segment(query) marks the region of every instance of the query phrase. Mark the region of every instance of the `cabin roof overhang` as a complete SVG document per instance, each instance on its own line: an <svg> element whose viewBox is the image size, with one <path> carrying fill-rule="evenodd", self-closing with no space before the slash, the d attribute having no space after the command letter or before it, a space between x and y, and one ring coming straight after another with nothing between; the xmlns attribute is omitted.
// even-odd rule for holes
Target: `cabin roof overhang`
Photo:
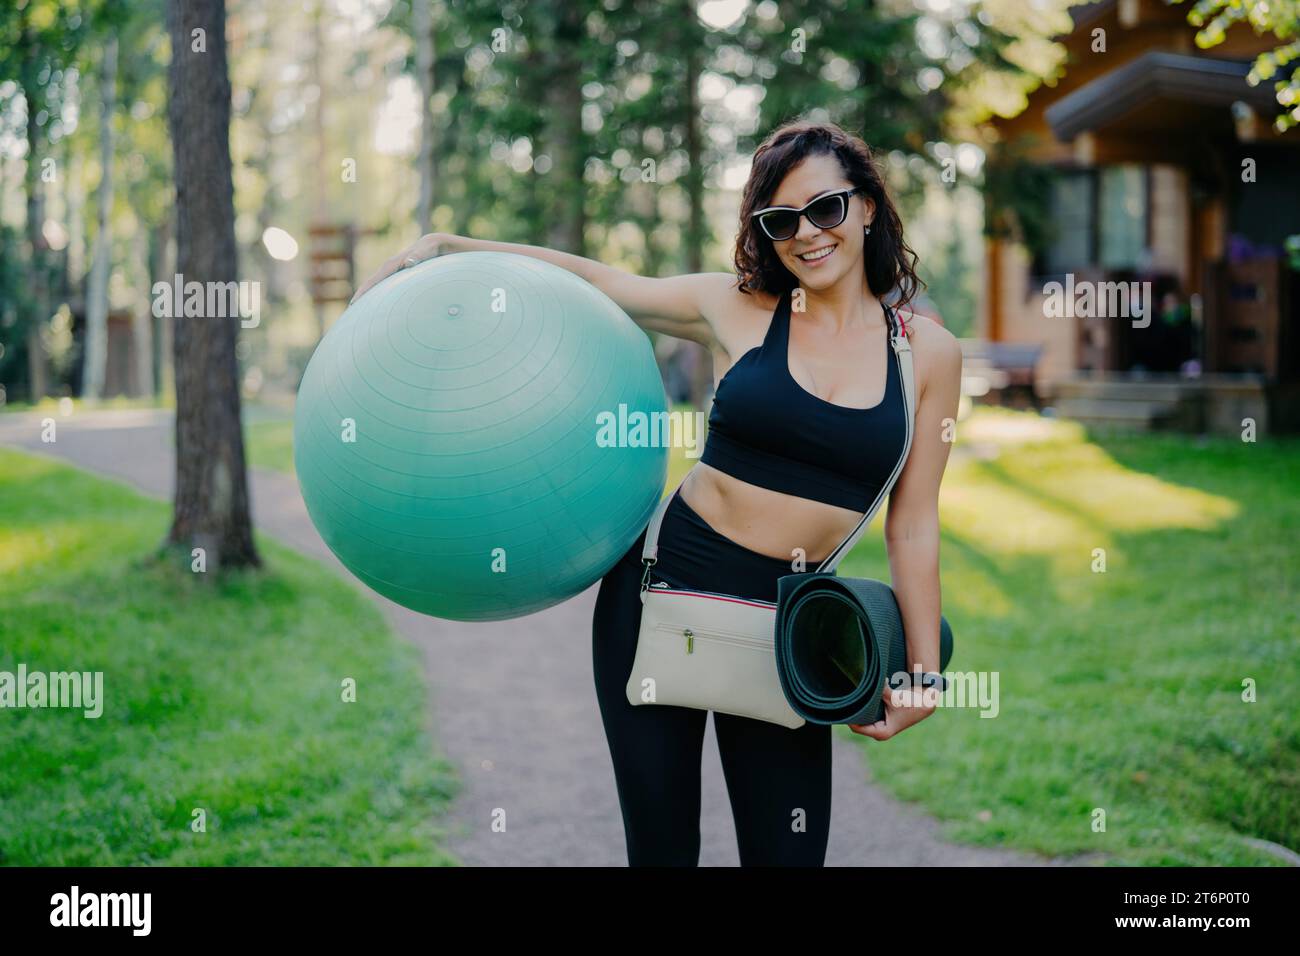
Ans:
<svg viewBox="0 0 1300 956"><path fill-rule="evenodd" d="M1082 133L1104 129L1141 135L1150 135L1193 126L1218 125L1231 126L1231 106L1239 101L1270 117L1279 108L1270 85L1250 86L1246 80L1251 63L1153 50L1138 57L1066 95L1043 112L1055 138L1066 143Z"/></svg>

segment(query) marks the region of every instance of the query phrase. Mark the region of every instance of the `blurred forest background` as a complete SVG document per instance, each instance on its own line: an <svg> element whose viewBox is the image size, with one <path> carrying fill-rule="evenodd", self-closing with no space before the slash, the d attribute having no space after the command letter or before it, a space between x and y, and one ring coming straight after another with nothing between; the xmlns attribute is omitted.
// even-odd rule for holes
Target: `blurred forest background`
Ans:
<svg viewBox="0 0 1300 956"><path fill-rule="evenodd" d="M355 282L424 231L549 245L651 275L730 268L739 197L753 149L769 129L795 114L829 118L864 136L886 168L930 289L926 303L958 336L969 333L977 300L985 183L980 118L1021 109L1025 94L1060 64L1051 36L1070 27L1063 0L832 0L818 3L735 0L452 0L300 0L271 4L234 0L224 5L232 105L230 128L239 280L260 282L262 322L239 332L238 357L244 398L290 396L317 339L345 306ZM17 0L0 10L0 402L54 397L171 396L172 322L151 314L152 284L176 272L173 169L167 115L170 48L163 0ZM699 400L709 373L687 343L658 342L670 392Z"/></svg>

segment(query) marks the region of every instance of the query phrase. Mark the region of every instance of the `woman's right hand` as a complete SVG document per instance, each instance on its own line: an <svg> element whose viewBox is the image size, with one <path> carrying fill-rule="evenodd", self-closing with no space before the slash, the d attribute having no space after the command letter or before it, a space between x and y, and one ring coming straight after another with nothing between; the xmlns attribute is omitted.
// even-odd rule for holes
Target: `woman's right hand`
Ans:
<svg viewBox="0 0 1300 956"><path fill-rule="evenodd" d="M372 287L394 273L428 259L455 251L454 243L462 237L446 233L431 233L423 236L414 243L383 263L380 268L361 285L350 300L349 305L355 302Z"/></svg>

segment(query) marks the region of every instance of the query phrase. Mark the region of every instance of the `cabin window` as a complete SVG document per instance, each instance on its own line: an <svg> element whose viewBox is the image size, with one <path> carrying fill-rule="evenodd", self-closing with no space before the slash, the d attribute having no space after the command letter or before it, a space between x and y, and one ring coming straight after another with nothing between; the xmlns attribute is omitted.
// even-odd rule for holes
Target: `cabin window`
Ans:
<svg viewBox="0 0 1300 956"><path fill-rule="evenodd" d="M1138 165L1117 165L1105 167L1100 171L1098 211L1099 229L1098 241L1099 263L1104 269L1135 269L1141 267L1147 234L1148 182L1145 168Z"/></svg>
<svg viewBox="0 0 1300 956"><path fill-rule="evenodd" d="M1094 202L1096 181L1092 170L1061 170L1052 182L1050 202L1051 241L1044 253L1038 272L1047 275L1061 275L1085 268L1094 260Z"/></svg>

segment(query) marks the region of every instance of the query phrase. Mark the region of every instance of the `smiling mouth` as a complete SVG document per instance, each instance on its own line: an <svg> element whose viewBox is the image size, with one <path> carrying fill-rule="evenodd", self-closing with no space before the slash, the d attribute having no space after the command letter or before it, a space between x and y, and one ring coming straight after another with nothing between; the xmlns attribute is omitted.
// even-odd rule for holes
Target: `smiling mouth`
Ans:
<svg viewBox="0 0 1300 956"><path fill-rule="evenodd" d="M814 262L822 260L831 254L835 250L835 245L833 244L809 252L797 255L800 260L806 262Z"/></svg>

